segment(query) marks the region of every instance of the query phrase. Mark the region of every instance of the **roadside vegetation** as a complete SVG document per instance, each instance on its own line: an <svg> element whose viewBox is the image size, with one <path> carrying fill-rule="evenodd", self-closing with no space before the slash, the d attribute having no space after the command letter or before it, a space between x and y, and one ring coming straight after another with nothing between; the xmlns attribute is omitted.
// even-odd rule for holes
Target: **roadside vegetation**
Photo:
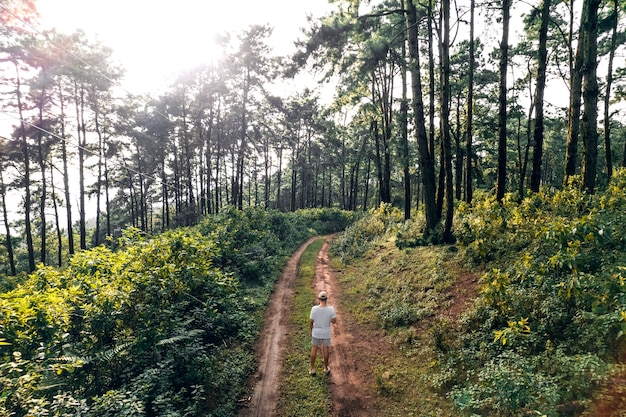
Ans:
<svg viewBox="0 0 626 417"><path fill-rule="evenodd" d="M459 204L455 230L456 244L434 246L422 237L423 219L417 216L407 222L399 211L385 204L358 218L352 213L336 210L304 210L289 214L258 209L226 210L194 227L182 228L152 237L130 228L113 248L99 247L76 254L66 268L41 267L21 283L5 281L0 300L0 389L0 414L20 416L234 416L247 377L255 367L252 346L260 328L263 310L287 257L308 237L342 231L332 242L333 264L339 273L344 313L370 335L371 348L360 351L360 358L374 388L373 410L384 416L599 416L626 410L624 399L626 306L626 170L618 171L605 191L587 195L574 183L562 190L543 190L519 201L477 195L472 206ZM289 334L293 348L286 358L280 415L327 415L330 408L328 387L322 378L311 378L305 373L308 354L308 330L306 326ZM314 273L315 257L323 241L317 240L302 257L291 320L304 324L314 295L309 285Z"/></svg>
<svg viewBox="0 0 626 417"><path fill-rule="evenodd" d="M239 210L229 209L203 221L196 227L176 229L157 236L146 236L133 229L127 230L114 249L99 247L76 254L66 268L41 267L21 284L5 283L6 291L0 295L0 416L233 416L248 376L254 368L253 344L262 323L262 313L276 280L289 256L307 238L344 229L352 220L352 213L336 210L305 210L289 213L256 209Z"/></svg>
<svg viewBox="0 0 626 417"><path fill-rule="evenodd" d="M560 416L597 415L599 409L624 410L623 389L616 389L612 378L623 381L626 323L626 170L618 173L604 192L591 195L580 191L577 183L560 191L544 190L520 201L505 198L500 204L490 197L476 198L473 206L461 205L455 233L458 240L454 246L427 247L419 234L419 221L404 222L397 210L383 206L349 227L333 245L336 260L341 260L344 303L363 324L373 321L383 329L394 347L391 358L380 359L384 364L376 378L379 393L389 399L390 415L410 415L404 406L414 401L418 415ZM480 276L477 296L471 307L458 317L441 314L454 306L446 306L446 289L467 272Z"/></svg>

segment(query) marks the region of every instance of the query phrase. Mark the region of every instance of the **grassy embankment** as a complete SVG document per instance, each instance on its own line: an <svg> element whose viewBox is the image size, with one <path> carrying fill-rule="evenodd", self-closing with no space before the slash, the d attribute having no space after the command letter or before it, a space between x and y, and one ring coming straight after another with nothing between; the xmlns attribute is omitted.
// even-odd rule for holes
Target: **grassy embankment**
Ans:
<svg viewBox="0 0 626 417"><path fill-rule="evenodd" d="M429 388L428 378L434 359L431 337L425 337L419 329L400 326L405 322L434 320L438 312L450 304L447 291L459 272L456 253L440 247L417 248L406 251L397 249L392 241L370 252L360 262L342 266L337 258L333 260L333 266L342 271L338 275L342 296L342 320L359 327L359 340L355 343L365 343L365 349L355 346L361 369L371 387L362 388L375 393L366 407L377 415L394 416L410 416L414 415L447 416L454 415L451 403ZM321 378L311 378L307 373L309 348L308 315L315 295L310 286L314 276L316 258L324 239L319 239L306 250L301 260L290 319L291 329L288 336L288 347L284 365L278 416L304 415L311 416L328 416L330 411L330 396L328 380ZM380 293L375 304L372 297L373 293Z"/></svg>

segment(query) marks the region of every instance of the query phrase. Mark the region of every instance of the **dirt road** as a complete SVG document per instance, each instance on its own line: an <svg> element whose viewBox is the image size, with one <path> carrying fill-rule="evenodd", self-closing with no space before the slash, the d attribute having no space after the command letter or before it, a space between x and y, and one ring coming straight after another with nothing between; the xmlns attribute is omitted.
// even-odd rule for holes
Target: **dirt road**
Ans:
<svg viewBox="0 0 626 417"><path fill-rule="evenodd" d="M335 417L351 417L368 416L368 401L370 397L368 386L359 372L359 365L356 361L358 346L368 342L353 336L349 322L342 316L341 301L341 292L329 263L328 251L329 243L327 239L318 255L314 281L312 285L316 293L323 289L329 292L329 304L334 306L337 311L338 319L333 329L331 353L331 372L329 380L332 404L331 415ZM278 397L279 380L287 330L287 319L292 303L293 287L300 258L305 249L314 239L309 239L291 257L280 278L267 310L265 324L257 348L259 367L253 378L254 383L253 390L246 407L241 410L238 417L267 417L275 414Z"/></svg>

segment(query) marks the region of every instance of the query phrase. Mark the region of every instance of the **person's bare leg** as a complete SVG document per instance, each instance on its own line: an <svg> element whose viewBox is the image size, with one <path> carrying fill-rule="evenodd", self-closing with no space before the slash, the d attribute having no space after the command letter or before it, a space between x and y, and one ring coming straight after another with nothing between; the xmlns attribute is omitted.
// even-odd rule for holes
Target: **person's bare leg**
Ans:
<svg viewBox="0 0 626 417"><path fill-rule="evenodd" d="M315 370L315 363L317 350L317 346L313 345L311 349L310 360L310 372Z"/></svg>
<svg viewBox="0 0 626 417"><path fill-rule="evenodd" d="M324 370L325 372L329 371L329 364L330 348L327 346L323 346L322 349L323 353L324 365Z"/></svg>

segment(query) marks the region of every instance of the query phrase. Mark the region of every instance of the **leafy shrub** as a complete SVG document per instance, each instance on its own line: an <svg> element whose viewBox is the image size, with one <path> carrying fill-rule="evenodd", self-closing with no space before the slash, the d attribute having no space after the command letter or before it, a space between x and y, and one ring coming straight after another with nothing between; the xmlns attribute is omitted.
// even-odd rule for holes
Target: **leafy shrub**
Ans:
<svg viewBox="0 0 626 417"><path fill-rule="evenodd" d="M345 230L335 241L332 249L334 253L338 254L343 260L347 261L362 255L374 246L376 242L381 240L387 232L394 231L397 226L403 222L403 214L396 208L391 207L391 205L382 203L379 208L370 210L367 215L358 219Z"/></svg>
<svg viewBox="0 0 626 417"><path fill-rule="evenodd" d="M340 212L281 213L254 209L240 211L227 209L218 216L207 219L197 227L172 230L158 236L147 237L134 228L125 231L115 251L104 246L77 253L64 269L42 267L13 289L0 296L0 355L4 361L0 368L0 415L169 416L230 416L236 413L236 402L254 365L252 346L259 330L260 309L267 301L271 287L289 254L308 237L315 233L311 225L323 226L327 220L335 227L350 218ZM256 286L268 289L263 291L250 290Z"/></svg>
<svg viewBox="0 0 626 417"><path fill-rule="evenodd" d="M626 170L620 170L604 192L594 195L587 194L575 186L559 191L543 190L516 204L507 199L501 204L491 200L477 202L473 207L463 206L457 234L469 258L473 263L491 266L481 279L481 295L473 311L464 318L461 337L439 347L439 373L433 379L439 387L453 387L451 395L460 409L469 414L476 413L492 415L531 415L536 411L550 415L568 415L568 409L583 407L584 401L607 374L610 360L621 348L626 320L626 282L623 265L626 258L626 218Z"/></svg>

